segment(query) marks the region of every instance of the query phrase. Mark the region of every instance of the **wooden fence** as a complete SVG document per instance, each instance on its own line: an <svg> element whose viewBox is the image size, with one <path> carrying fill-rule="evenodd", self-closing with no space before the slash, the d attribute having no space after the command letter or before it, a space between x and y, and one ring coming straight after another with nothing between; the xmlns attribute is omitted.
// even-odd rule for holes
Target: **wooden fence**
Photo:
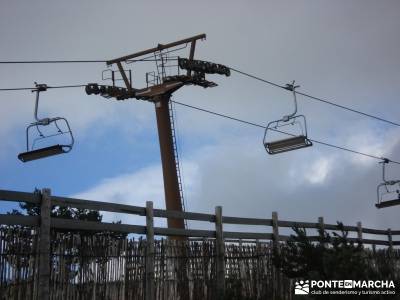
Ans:
<svg viewBox="0 0 400 300"><path fill-rule="evenodd" d="M0 190L0 200L31 203L40 206L41 216L25 216L0 214L0 224L9 226L0 232L1 252L0 278L2 298L29 299L92 299L100 294L102 299L175 299L177 294L182 299L214 299L222 298L233 290L233 286L239 284L249 298L260 299L264 296L272 298L278 294L280 299L291 299L291 281L276 272L271 264L271 248L279 246L279 242L287 240L290 236L280 234L280 228L302 227L315 229L338 230L338 225L325 224L321 216L317 222L296 222L279 220L277 212L273 212L271 219L244 218L223 216L221 207L215 207L215 214L170 211L153 208L152 202L147 202L146 207L142 207L52 196L49 189L43 189L41 193L30 193ZM51 206L59 206L138 215L146 218L146 226L50 218ZM356 233L349 240L365 244L386 246L390 249L400 245L400 241L393 238L400 235L400 230L383 230L364 228L359 221L356 226L343 226L346 231ZM154 227L154 217L165 218L176 218L214 223L215 230L185 229ZM51 229L68 231L75 230L91 232L113 232L141 234L146 236L146 240L120 239L112 236L107 239L95 235L79 236L72 234L56 235ZM258 225L264 231L266 227L271 227L270 232L235 232L223 230L223 224ZM11 277L19 289L18 294L10 296L5 287ZM155 236L179 236L192 238L188 241L155 240ZM79 289L82 284L89 285L92 293L84 295ZM363 234L386 236L386 239L365 239ZM19 253L23 259L11 260L9 253ZM163 287L164 283L169 281L174 283ZM181 265L185 266L183 273L179 271ZM7 230L18 230L6 235ZM251 245L247 244L250 240L257 241ZM193 291L185 296L184 291ZM113 243L113 247L109 247L108 242ZM63 279L69 276L68 283ZM78 266L75 273L70 273Z"/></svg>

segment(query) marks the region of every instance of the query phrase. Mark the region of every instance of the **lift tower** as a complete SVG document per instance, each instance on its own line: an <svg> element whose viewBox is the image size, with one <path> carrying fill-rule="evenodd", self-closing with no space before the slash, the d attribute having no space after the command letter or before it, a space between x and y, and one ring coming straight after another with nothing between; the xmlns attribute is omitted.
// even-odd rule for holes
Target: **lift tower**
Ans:
<svg viewBox="0 0 400 300"><path fill-rule="evenodd" d="M218 86L214 83L205 79L205 73L230 75L230 69L222 65L198 60L194 60L196 41L207 38L205 34L201 34L192 37L166 44L160 44L156 47L107 61L107 66L116 65L118 71L112 71L113 86L107 86L95 84L87 84L86 89L87 94L100 94L104 97L122 100L133 98L153 102L155 106L163 174L166 210L183 211L183 195L175 137L173 114L171 104L171 94L185 85L198 85L204 88ZM146 88L137 89L132 86L131 73L124 69L122 63L127 64L139 60L150 60L155 60L157 71L146 73ZM168 218L168 228L185 229L185 224L183 219ZM171 57L172 52L185 48L190 45L189 58ZM115 87L115 72L119 72L126 87ZM169 69L175 69L176 73L168 74ZM180 74L180 69L184 69L184 74Z"/></svg>

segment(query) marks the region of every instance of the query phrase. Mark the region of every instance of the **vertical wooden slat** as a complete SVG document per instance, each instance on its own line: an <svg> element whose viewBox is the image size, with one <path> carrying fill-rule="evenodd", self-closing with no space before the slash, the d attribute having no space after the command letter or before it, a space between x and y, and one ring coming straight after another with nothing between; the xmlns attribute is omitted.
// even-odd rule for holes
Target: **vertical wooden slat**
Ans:
<svg viewBox="0 0 400 300"><path fill-rule="evenodd" d="M359 222L357 222L357 238L359 242L359 244L362 243L363 234L362 233L362 224L359 220Z"/></svg>
<svg viewBox="0 0 400 300"><path fill-rule="evenodd" d="M216 261L217 273L217 295L218 299L223 299L225 294L225 248L223 234L222 211L222 207L218 205L215 209L215 219L216 241L216 255L217 263Z"/></svg>
<svg viewBox="0 0 400 300"><path fill-rule="evenodd" d="M33 272L32 271L33 277L32 275L33 285L32 292L33 296L33 300L39 299L38 298L38 278L39 271L38 273L39 263L39 242L40 234L40 230L39 228L39 233L38 235L38 230L36 227L35 235L34 252L33 257L34 261Z"/></svg>
<svg viewBox="0 0 400 300"><path fill-rule="evenodd" d="M319 235L322 241L322 245L326 245L325 241L323 239L325 234L325 230L324 219L323 217L318 217L318 223Z"/></svg>
<svg viewBox="0 0 400 300"><path fill-rule="evenodd" d="M276 212L272 212L272 217L273 241L273 246L275 250L279 252L279 234L278 217L278 213Z"/></svg>
<svg viewBox="0 0 400 300"><path fill-rule="evenodd" d="M273 250L277 252L278 253L280 253L279 238L278 214L277 212L276 212L272 212L273 242ZM280 281L279 272L280 271L275 268L273 268L272 277L273 275L273 284L272 288L273 294L273 298L276 298L278 294L279 296Z"/></svg>
<svg viewBox="0 0 400 300"><path fill-rule="evenodd" d="M146 237L147 241L146 245L146 267L145 269L146 273L145 278L146 282L145 299L148 300L155 300L154 287L154 220L153 203L150 201L146 201Z"/></svg>
<svg viewBox="0 0 400 300"><path fill-rule="evenodd" d="M387 232L389 245L389 251L392 251L393 247L393 243L392 238L391 228L388 228Z"/></svg>
<svg viewBox="0 0 400 300"><path fill-rule="evenodd" d="M51 200L51 193L50 189L42 189L41 202L40 229L39 254L39 299L49 299L50 289L50 222Z"/></svg>

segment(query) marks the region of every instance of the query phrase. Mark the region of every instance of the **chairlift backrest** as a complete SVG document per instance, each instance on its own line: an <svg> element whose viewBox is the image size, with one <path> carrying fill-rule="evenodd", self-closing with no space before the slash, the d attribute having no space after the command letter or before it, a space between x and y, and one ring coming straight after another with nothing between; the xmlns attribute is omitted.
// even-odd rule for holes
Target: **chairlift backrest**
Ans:
<svg viewBox="0 0 400 300"><path fill-rule="evenodd" d="M63 117L47 118L38 118L39 96L40 92L47 91L47 85L43 84L36 84L36 88L31 92L36 92L36 97L34 113L35 122L34 122L27 126L26 131L26 152L20 153L17 157L23 162L44 158L50 156L71 152L74 142L74 140L70 126L67 120ZM37 147L37 143L58 136L63 136L67 135L67 142L59 144L47 146L39 148ZM53 133L44 133L43 129L50 125L54 125ZM36 132L36 137L34 137L33 132Z"/></svg>

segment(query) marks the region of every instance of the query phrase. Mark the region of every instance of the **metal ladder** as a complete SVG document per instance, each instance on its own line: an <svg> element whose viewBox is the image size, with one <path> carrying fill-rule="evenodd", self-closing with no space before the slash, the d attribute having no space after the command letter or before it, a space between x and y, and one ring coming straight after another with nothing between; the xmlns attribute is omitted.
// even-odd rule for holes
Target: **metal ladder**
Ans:
<svg viewBox="0 0 400 300"><path fill-rule="evenodd" d="M178 151L176 139L175 123L174 116L173 105L172 101L169 101L169 110L171 127L171 131L173 143L173 147L176 166L176 168L178 180L179 191L182 202L182 207L183 211L186 211L186 207L185 202L183 188L182 178L180 170L179 156ZM187 221L188 220L184 219L185 228L189 228L187 226Z"/></svg>
<svg viewBox="0 0 400 300"><path fill-rule="evenodd" d="M164 82L163 81L167 74L166 73L166 66L165 68L166 59L165 54L161 51L157 52L159 53L154 53L154 55L158 77L160 78L160 82Z"/></svg>

